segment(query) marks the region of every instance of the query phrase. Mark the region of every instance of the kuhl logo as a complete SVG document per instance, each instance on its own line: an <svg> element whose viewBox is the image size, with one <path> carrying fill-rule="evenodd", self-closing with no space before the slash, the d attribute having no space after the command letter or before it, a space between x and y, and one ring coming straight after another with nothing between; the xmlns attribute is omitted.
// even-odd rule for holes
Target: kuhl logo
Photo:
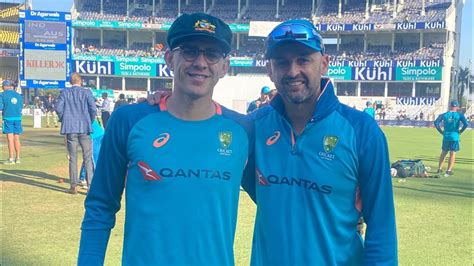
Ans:
<svg viewBox="0 0 474 266"><path fill-rule="evenodd" d="M226 149L231 145L232 141L232 133L230 132L220 132L219 135L219 140L223 149Z"/></svg>
<svg viewBox="0 0 474 266"><path fill-rule="evenodd" d="M325 152L329 153L330 152L335 148L338 142L338 137L336 136L325 136L324 138L324 142L323 144Z"/></svg>

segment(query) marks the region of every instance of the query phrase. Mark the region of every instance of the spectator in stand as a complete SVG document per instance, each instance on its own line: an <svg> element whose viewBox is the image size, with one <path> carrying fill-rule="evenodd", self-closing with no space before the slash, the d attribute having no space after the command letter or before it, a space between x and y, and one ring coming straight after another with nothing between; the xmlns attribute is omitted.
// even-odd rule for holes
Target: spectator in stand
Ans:
<svg viewBox="0 0 474 266"><path fill-rule="evenodd" d="M125 98L125 96L122 92L119 96L119 98L117 102L116 102L114 106L114 110L113 111L117 110L120 107L124 105L128 105L129 104Z"/></svg>
<svg viewBox="0 0 474 266"><path fill-rule="evenodd" d="M421 111L420 110L419 118L422 122L424 119L423 120L424 116L424 113Z"/></svg>
<svg viewBox="0 0 474 266"><path fill-rule="evenodd" d="M460 148L459 142L460 140L460 136L468 126L467 120L463 114L459 112L459 102L453 100L450 104L450 111L442 114L435 120L434 124L439 133L443 135L442 150L439 160L439 164L437 173L441 174L443 165L448 152L450 153L448 167L445 173L445 177L453 175L453 169L455 161L455 157L456 153Z"/></svg>
<svg viewBox="0 0 474 266"><path fill-rule="evenodd" d="M248 107L247 112L248 113L250 113L259 108L263 105L267 104L270 99L270 94L271 90L268 86L264 86L261 90L261 94L259 98L251 102Z"/></svg>
<svg viewBox="0 0 474 266"><path fill-rule="evenodd" d="M9 157L3 164L7 165L16 164L20 164L20 148L21 150L20 136L23 132L22 123L22 115L23 99L21 95L15 91L12 82L8 80L4 80L2 84L4 91L1 95L2 112L3 120L3 126L2 124L3 132L7 137L7 141Z"/></svg>

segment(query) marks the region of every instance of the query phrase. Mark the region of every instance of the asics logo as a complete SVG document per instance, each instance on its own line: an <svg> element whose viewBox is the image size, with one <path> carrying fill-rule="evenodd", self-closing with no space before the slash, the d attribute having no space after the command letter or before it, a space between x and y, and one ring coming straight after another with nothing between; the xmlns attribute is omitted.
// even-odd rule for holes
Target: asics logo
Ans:
<svg viewBox="0 0 474 266"><path fill-rule="evenodd" d="M269 146L275 144L278 140L281 134L279 131L276 131L267 139L266 144L267 145Z"/></svg>
<svg viewBox="0 0 474 266"><path fill-rule="evenodd" d="M144 162L143 161L139 161L137 164L140 170L140 171L144 177L145 180L148 180L157 181L161 179L161 177L156 174L151 168L151 167Z"/></svg>
<svg viewBox="0 0 474 266"><path fill-rule="evenodd" d="M170 137L170 134L168 133L162 133L154 140L153 145L155 148L159 148L165 145L168 141Z"/></svg>

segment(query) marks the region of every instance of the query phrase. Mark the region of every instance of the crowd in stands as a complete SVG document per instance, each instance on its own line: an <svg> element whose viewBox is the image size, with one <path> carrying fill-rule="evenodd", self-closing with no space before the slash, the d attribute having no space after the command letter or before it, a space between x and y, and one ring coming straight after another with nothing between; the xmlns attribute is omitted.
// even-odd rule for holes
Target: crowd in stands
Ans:
<svg viewBox="0 0 474 266"><path fill-rule="evenodd" d="M1 25L0 28L0 48L12 49L16 49L19 48L19 32L18 25Z"/></svg>
<svg viewBox="0 0 474 266"><path fill-rule="evenodd" d="M5 23L16 23L18 22L19 14L19 9L24 9L24 5L22 5L11 3L0 3L0 22Z"/></svg>
<svg viewBox="0 0 474 266"><path fill-rule="evenodd" d="M341 44L338 52L336 45L326 45L326 53L330 55L330 61L352 60L356 61L371 60L404 60L423 59L437 59L442 58L444 50L444 43L433 43L421 48L417 45L408 45L401 43L396 43L393 52L390 45L377 45L369 44L366 52L364 52L363 45L357 42ZM166 49L165 45L161 43L157 44L153 47L151 43L141 42L134 42L128 50L123 43L117 42L105 44L101 47L98 40L84 39L77 42L75 50L75 54L79 55L126 56L162 57ZM231 57L238 58L257 59L264 59L264 45L263 38L244 38L241 42L240 48L231 52Z"/></svg>
<svg viewBox="0 0 474 266"><path fill-rule="evenodd" d="M77 55L89 55L112 56L128 56L151 57L163 57L166 49L164 44L159 43L154 46L150 43L140 42L135 42L127 49L124 44L117 43L113 43L105 44L101 47L98 40L90 39L86 39L82 40L78 40L74 53Z"/></svg>
<svg viewBox="0 0 474 266"><path fill-rule="evenodd" d="M13 81L18 79L18 68L16 67L12 67L0 66L0 79L3 80L9 80Z"/></svg>
<svg viewBox="0 0 474 266"><path fill-rule="evenodd" d="M277 11L276 0L269 0L249 1L247 6L246 1L242 1L240 18L238 18L238 6L236 0L229 0L209 1L205 11L202 1L181 1L180 9L179 11L177 1L165 1L160 5L158 0L155 5L155 16L151 10L153 1L148 0L148 8L140 7L131 8L127 15L127 1L104 1L103 12L100 12L100 0L86 1L79 11L79 19L90 20L135 21L147 23L156 23L171 22L177 17L179 13L206 12L219 17L228 22L247 23L251 20L262 21L281 21L291 18L303 18L312 19L316 23L389 23L409 21L411 22L440 21L444 20L447 10L451 4L451 0L437 0L425 1L425 15L422 11L422 0L405 1L397 3L396 17L394 17L394 6L391 0L384 5L371 6L370 17L366 19L366 0L357 0L349 1L341 6L341 16L339 17L339 10L338 1L323 1L315 6L315 15L312 17L312 0L303 0L281 1Z"/></svg>

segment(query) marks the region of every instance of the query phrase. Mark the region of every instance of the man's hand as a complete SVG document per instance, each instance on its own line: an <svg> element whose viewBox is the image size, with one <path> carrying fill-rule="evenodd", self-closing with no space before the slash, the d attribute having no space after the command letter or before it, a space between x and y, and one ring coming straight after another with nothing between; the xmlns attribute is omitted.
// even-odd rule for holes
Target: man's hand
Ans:
<svg viewBox="0 0 474 266"><path fill-rule="evenodd" d="M166 97L171 95L171 92L163 91L156 91L156 92L147 96L147 98L144 98L142 97L137 100L138 103L141 103L146 101L149 105L158 105L160 102L161 98Z"/></svg>

